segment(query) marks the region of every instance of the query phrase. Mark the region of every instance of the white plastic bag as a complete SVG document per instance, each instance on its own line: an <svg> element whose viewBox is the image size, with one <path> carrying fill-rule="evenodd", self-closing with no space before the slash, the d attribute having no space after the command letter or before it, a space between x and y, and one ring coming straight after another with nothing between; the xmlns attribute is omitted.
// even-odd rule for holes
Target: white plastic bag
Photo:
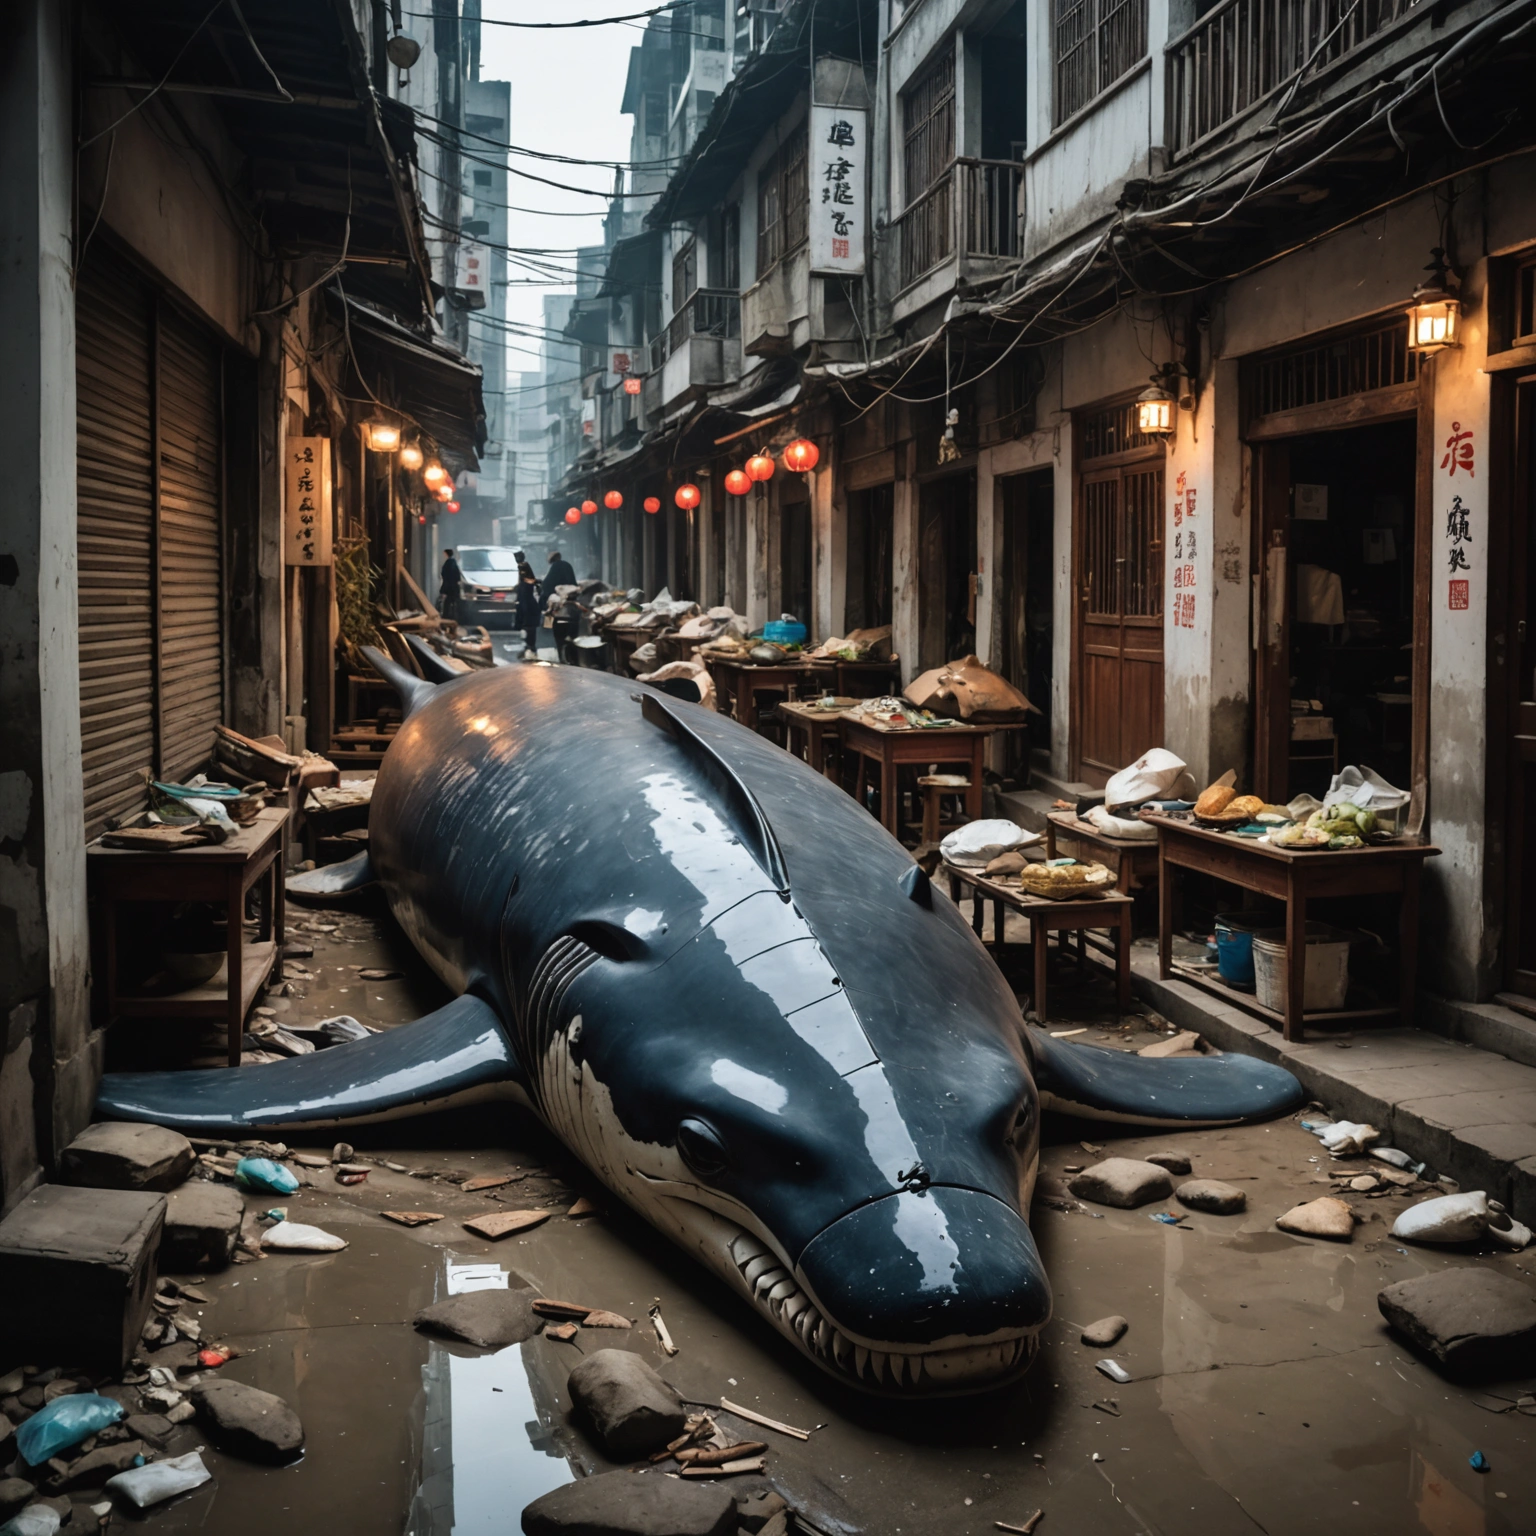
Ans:
<svg viewBox="0 0 1536 1536"><path fill-rule="evenodd" d="M943 838L940 847L943 857L951 863L964 867L983 867L998 855L1040 842L1040 834L1029 831L1008 820L993 819L970 822L952 831Z"/></svg>
<svg viewBox="0 0 1536 1536"><path fill-rule="evenodd" d="M1430 1198L1408 1208L1398 1217L1391 1230L1391 1235L1400 1239L1426 1243L1457 1243L1475 1241L1487 1232L1492 1221L1502 1216L1503 1207L1480 1190Z"/></svg>
<svg viewBox="0 0 1536 1536"><path fill-rule="evenodd" d="M106 1491L119 1494L141 1510L208 1482L212 1478L197 1451L178 1457L151 1463L119 1473L108 1480L105 1485Z"/></svg>
<svg viewBox="0 0 1536 1536"><path fill-rule="evenodd" d="M1372 769L1348 765L1333 778L1324 803L1331 805L1346 802L1377 811L1395 809L1407 804L1411 798L1411 793L1394 787Z"/></svg>
<svg viewBox="0 0 1536 1536"><path fill-rule="evenodd" d="M0 1528L0 1536L55 1536L61 1526L58 1512L48 1505L38 1503L26 1506Z"/></svg>
<svg viewBox="0 0 1536 1536"><path fill-rule="evenodd" d="M282 1220L262 1234L261 1242L263 1247L279 1251L314 1251L321 1252L338 1251L348 1246L347 1241L314 1226Z"/></svg>
<svg viewBox="0 0 1536 1536"><path fill-rule="evenodd" d="M1149 800L1172 797L1181 777L1187 772L1187 765L1167 749L1155 748L1144 754L1136 762L1114 774L1106 784L1104 805L1110 810L1139 805Z"/></svg>

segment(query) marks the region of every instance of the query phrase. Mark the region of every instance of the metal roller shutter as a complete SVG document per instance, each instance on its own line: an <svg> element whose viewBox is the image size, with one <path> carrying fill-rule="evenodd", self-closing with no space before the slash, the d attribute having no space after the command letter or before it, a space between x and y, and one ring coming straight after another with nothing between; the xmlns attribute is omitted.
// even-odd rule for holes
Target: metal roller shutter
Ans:
<svg viewBox="0 0 1536 1536"><path fill-rule="evenodd" d="M161 776L176 781L194 772L209 756L222 714L224 677L222 571L221 355L218 347L169 305L161 305L158 358L160 681Z"/></svg>
<svg viewBox="0 0 1536 1536"><path fill-rule="evenodd" d="M77 288L78 571L82 758L87 836L96 837L107 818L142 803L144 773L155 761L154 428L152 399L153 311L150 293L135 275L103 254L94 254Z"/></svg>

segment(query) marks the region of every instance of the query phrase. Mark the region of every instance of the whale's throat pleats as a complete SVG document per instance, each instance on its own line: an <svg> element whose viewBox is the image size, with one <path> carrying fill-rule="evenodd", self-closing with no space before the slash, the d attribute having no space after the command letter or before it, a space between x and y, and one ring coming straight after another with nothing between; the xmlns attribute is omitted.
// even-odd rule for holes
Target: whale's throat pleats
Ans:
<svg viewBox="0 0 1536 1536"><path fill-rule="evenodd" d="M566 934L554 941L536 963L517 1022L519 1059L526 1064L533 1096L548 1119L549 1087L545 1066L550 1054L549 1047L564 1026L562 1018L566 996L577 977L600 958L598 952L580 940Z"/></svg>

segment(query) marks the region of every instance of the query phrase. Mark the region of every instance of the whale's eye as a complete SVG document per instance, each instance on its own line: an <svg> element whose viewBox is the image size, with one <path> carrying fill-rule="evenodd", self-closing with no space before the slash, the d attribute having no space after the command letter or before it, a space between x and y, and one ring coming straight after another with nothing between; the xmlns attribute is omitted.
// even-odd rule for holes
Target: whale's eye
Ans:
<svg viewBox="0 0 1536 1536"><path fill-rule="evenodd" d="M726 1151L720 1136L713 1127L701 1119L687 1118L679 1124L677 1136L678 1149L688 1166L702 1177L713 1177L724 1171L727 1163Z"/></svg>

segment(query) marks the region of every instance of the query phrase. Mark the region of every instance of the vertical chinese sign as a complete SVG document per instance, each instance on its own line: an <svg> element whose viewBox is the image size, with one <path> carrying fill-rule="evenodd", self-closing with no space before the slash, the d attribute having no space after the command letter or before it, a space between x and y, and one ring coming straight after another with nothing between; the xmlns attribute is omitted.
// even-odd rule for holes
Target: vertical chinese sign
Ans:
<svg viewBox="0 0 1536 1536"><path fill-rule="evenodd" d="M1459 475L1467 500L1459 490L1451 488L1445 511L1444 538L1448 585L1447 606L1449 610L1461 611L1470 609L1472 564L1470 557L1474 536L1472 511L1466 503L1471 497L1470 482L1475 479L1475 434L1471 428L1463 429L1461 421L1452 421L1449 435L1445 438L1439 467L1454 488Z"/></svg>
<svg viewBox="0 0 1536 1536"><path fill-rule="evenodd" d="M812 272L849 276L864 274L866 258L865 215L868 166L867 113L861 109L813 106L810 115L810 166L809 259Z"/></svg>
<svg viewBox="0 0 1536 1536"><path fill-rule="evenodd" d="M1187 471L1180 471L1176 477L1172 511L1174 529L1173 544L1171 621L1176 628L1194 629L1196 621L1196 602L1198 538L1195 522L1197 510L1197 488L1188 483Z"/></svg>
<svg viewBox="0 0 1536 1536"><path fill-rule="evenodd" d="M467 306L472 309L483 308L486 304L490 280L490 270L487 247L479 241L465 240L456 249L454 287Z"/></svg>
<svg viewBox="0 0 1536 1536"><path fill-rule="evenodd" d="M325 437L289 437L285 449L284 522L285 563L290 566L329 566L332 562L332 489L329 446L331 441Z"/></svg>

